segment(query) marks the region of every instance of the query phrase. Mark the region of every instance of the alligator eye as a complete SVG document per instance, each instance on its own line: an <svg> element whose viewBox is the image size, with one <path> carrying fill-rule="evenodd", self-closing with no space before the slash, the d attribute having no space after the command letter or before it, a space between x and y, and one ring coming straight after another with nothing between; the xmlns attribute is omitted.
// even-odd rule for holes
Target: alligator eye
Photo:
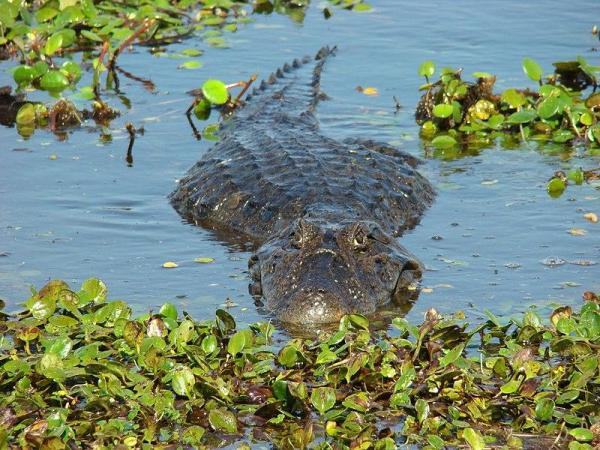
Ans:
<svg viewBox="0 0 600 450"><path fill-rule="evenodd" d="M303 237L301 231L297 230L290 234L290 244L293 248L300 249L302 246L303 241Z"/></svg>
<svg viewBox="0 0 600 450"><path fill-rule="evenodd" d="M361 251L367 250L366 249L368 242L368 237L364 230L360 228L358 228L354 233L352 237L352 243L355 249Z"/></svg>

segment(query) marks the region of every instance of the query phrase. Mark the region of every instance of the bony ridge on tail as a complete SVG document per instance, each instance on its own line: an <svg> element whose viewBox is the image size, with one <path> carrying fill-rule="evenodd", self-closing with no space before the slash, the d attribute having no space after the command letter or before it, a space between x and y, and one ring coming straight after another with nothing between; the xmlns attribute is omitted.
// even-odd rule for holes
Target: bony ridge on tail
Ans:
<svg viewBox="0 0 600 450"><path fill-rule="evenodd" d="M368 314L391 302L406 302L413 295L412 286L422 275L422 264L396 240L405 231L415 226L434 198L434 187L415 169L418 159L385 144L365 139L339 141L322 134L315 116L315 108L321 96L320 83L325 63L332 57L335 48L324 47L312 58L297 59L277 70L250 95L245 105L221 126L220 140L191 168L170 197L173 205L184 218L207 229L218 230L220 239L237 241L242 234L257 245L249 264L252 281L250 291L282 322L317 324L336 321L348 313Z"/></svg>

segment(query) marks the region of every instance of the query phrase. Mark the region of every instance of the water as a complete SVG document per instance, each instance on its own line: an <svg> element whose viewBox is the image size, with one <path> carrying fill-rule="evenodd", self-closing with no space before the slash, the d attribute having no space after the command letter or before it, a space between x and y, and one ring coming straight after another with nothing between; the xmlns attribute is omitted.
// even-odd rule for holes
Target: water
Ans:
<svg viewBox="0 0 600 450"><path fill-rule="evenodd" d="M324 71L323 88L332 99L318 106L322 128L332 137L362 136L391 142L410 152L427 158L412 116L422 81L415 73L420 62L430 58L439 65L461 66L467 75L479 69L498 75L498 89L528 85L519 63L524 56L534 57L549 71L553 61L584 55L593 64L599 63L597 54L588 50L598 42L591 35L595 2L582 0L565 11L563 1L525 4L515 0L499 2L404 2L385 0L374 2L374 12L361 14L335 10L332 19L324 21L318 3L312 4L302 27L281 16L257 16L255 21L229 36L230 50L208 49L193 38L175 47L204 49L203 68L195 71L177 70L181 60L159 59L142 47L119 58L123 69L155 81L158 93L150 94L138 83L121 76L121 88L133 104L128 112L116 96L105 98L126 113L110 125L111 142L100 141L97 130L73 130L64 142L41 130L28 140L20 139L13 129L0 128L0 255L0 296L13 306L28 296L30 285L40 286L49 278L62 278L76 286L85 278L96 275L107 282L112 299L126 299L142 311L171 300L198 318L208 317L228 298L238 305L231 311L241 322L252 322L260 317L247 290L247 252L224 245L208 232L182 222L166 200L177 179L210 147L210 142L195 140L183 114L191 99L184 92L199 86L208 76L236 82L256 72L263 76L291 58L314 52L323 44L338 44L339 50ZM422 282L426 288L408 316L416 319L430 306L442 311L466 310L470 316L480 316L485 308L505 316L533 305L544 308L554 302L577 305L584 290L600 290L599 266L568 263L549 268L540 261L555 256L568 261L600 261L600 225L583 220L585 211L600 213L600 192L592 186L570 187L560 199L552 199L545 193L545 183L556 169L599 167L598 157L589 156L583 148L554 153L526 145L517 150L487 149L480 154L454 161L427 159L420 169L435 184L439 195L420 225L401 239L429 267ZM123 128L127 120L147 131L135 141L133 167L124 162L128 140ZM380 96L370 98L356 91L357 85L378 87ZM7 62L0 65L0 86L12 82ZM216 258L212 264L197 264L192 261L201 255ZM585 228L586 236L571 236L568 229ZM177 261L177 269L162 269L164 261ZM393 94L404 107L394 114Z"/></svg>

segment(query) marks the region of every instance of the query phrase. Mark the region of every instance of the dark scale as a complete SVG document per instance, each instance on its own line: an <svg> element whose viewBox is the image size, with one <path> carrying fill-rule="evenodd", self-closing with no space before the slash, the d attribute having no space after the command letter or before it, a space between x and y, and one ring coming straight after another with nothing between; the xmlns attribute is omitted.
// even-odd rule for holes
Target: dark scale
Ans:
<svg viewBox="0 0 600 450"><path fill-rule="evenodd" d="M396 241L406 229L413 228L435 195L429 182L414 169L418 161L412 156L384 144L368 140L337 141L321 134L314 112L320 97L320 79L323 65L333 51L326 47L320 50L315 58L305 58L285 65L252 93L246 105L221 126L220 139L188 173L171 195L172 204L183 217L206 228L219 230L219 237L237 242L242 234L258 246L249 263L253 280L251 294L263 297L264 304L282 322L319 323L336 321L346 313L370 313L387 303L408 301L413 283L421 277L422 266L414 256Z"/></svg>

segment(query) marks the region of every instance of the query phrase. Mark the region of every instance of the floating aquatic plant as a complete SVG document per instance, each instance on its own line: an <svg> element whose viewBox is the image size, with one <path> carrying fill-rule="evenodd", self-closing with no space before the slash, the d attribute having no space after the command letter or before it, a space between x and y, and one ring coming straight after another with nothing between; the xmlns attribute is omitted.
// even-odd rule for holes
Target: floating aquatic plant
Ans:
<svg viewBox="0 0 600 450"><path fill-rule="evenodd" d="M485 72L473 73L474 81L464 81L462 71L449 68L441 69L439 79L434 82L429 81L436 71L435 64L428 60L419 67L418 74L426 78L426 83L420 89L425 91L417 105L416 120L421 127L421 135L439 149L453 151L463 148L476 148L488 145L497 138L509 136L526 141L565 143L581 142L590 147L600 148L600 94L595 92L600 67L592 66L582 56L573 61L554 63L554 73L544 76L544 70L537 62L529 58L524 58L522 64L523 71L531 80L540 84L536 90L511 88L500 92L494 92L495 76Z"/></svg>
<svg viewBox="0 0 600 450"><path fill-rule="evenodd" d="M337 329L313 339L275 339L273 325L261 322L239 329L230 313L217 309L214 319L197 321L168 302L155 312L135 316L125 301L109 301L107 287L99 279L88 279L76 291L63 281L53 280L26 300L22 313L0 313L0 440L5 448L165 448L180 447L213 448L237 441L253 443L270 442L277 448L357 448L392 449L401 444L433 449L466 446L477 450L492 445L520 449L528 439L573 449L591 449L600 443L600 308L598 296L588 291L578 312L567 306L556 308L547 321L531 310L517 319L503 320L488 312L488 319L470 327L459 314L444 317L431 309L418 326L398 317L392 321L390 332L372 329L365 316L344 316Z"/></svg>

